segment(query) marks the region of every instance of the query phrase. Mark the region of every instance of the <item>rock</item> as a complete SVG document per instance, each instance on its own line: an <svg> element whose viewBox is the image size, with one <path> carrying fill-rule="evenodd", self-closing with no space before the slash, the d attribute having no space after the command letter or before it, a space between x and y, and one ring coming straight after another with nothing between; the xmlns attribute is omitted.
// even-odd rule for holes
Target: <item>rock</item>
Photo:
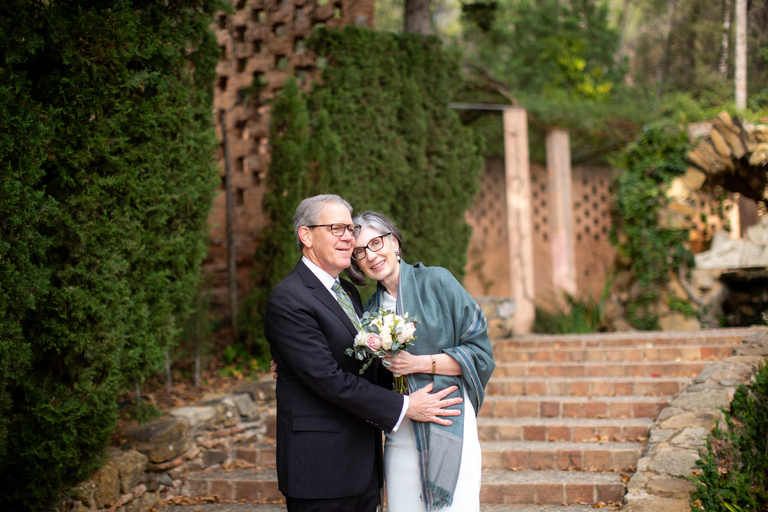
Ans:
<svg viewBox="0 0 768 512"><path fill-rule="evenodd" d="M232 396L236 406L239 414L243 417L248 418L252 418L258 414L258 410L254 402L249 393L239 393Z"/></svg>
<svg viewBox="0 0 768 512"><path fill-rule="evenodd" d="M690 512L690 506L687 500L680 499L657 497L651 496L644 499L639 499L629 502L626 506L622 508L622 512Z"/></svg>
<svg viewBox="0 0 768 512"><path fill-rule="evenodd" d="M649 464L648 469L659 474L664 474L676 476L685 476L690 475L692 470L696 468L696 462L700 457L696 451L686 450L664 450L655 455Z"/></svg>
<svg viewBox="0 0 768 512"><path fill-rule="evenodd" d="M694 428L703 427L709 431L713 430L717 422L717 417L714 413L701 412L697 413L691 412L684 412L681 414L675 415L661 421L659 425L660 429L673 429Z"/></svg>
<svg viewBox="0 0 768 512"><path fill-rule="evenodd" d="M709 430L702 427L695 428L686 428L679 434L672 439L671 444L681 448L701 450L705 448L707 439L709 436Z"/></svg>
<svg viewBox="0 0 768 512"><path fill-rule="evenodd" d="M711 412L720 408L729 408L730 402L730 398L726 391L711 390L713 391L686 393L672 400L671 405L685 410L691 412Z"/></svg>
<svg viewBox="0 0 768 512"><path fill-rule="evenodd" d="M112 506L120 497L120 482L118 468L112 461L107 460L100 469L93 474L90 479L95 483L94 504L96 508L106 508Z"/></svg>
<svg viewBox="0 0 768 512"><path fill-rule="evenodd" d="M683 182L687 189L691 191L698 191L703 185L706 181L708 175L698 169L694 167L688 167L683 178Z"/></svg>
<svg viewBox="0 0 768 512"><path fill-rule="evenodd" d="M151 463L161 463L171 460L187 450L190 446L187 437L187 422L179 417L174 419L143 425L130 426L124 430L124 434L133 448L146 455Z"/></svg>
<svg viewBox="0 0 768 512"><path fill-rule="evenodd" d="M659 318L659 324L662 330L667 331L692 331L699 330L701 327L699 320L694 317L687 317L680 313L674 312Z"/></svg>
<svg viewBox="0 0 768 512"><path fill-rule="evenodd" d="M184 406L171 410L170 414L175 417L180 419L183 418L190 427L194 427L207 424L216 420L217 416L217 411L215 407L209 406Z"/></svg>
<svg viewBox="0 0 768 512"><path fill-rule="evenodd" d="M667 197L671 199L683 200L687 199L690 195L691 191L686 184L683 177L676 177L670 182L670 186L666 193ZM701 171L695 170L699 173Z"/></svg>
<svg viewBox="0 0 768 512"><path fill-rule="evenodd" d="M109 454L110 458L117 467L120 479L121 489L122 493L127 493L144 480L144 475L147 467L148 457L145 455L133 449L127 450L122 450L114 448L109 448Z"/></svg>
<svg viewBox="0 0 768 512"><path fill-rule="evenodd" d="M651 494L667 498L676 498L688 500L691 491L695 489L695 485L688 481L680 478L659 478L650 480L646 486L647 491Z"/></svg>
<svg viewBox="0 0 768 512"><path fill-rule="evenodd" d="M758 143L749 156L748 162L750 166L756 167L764 165L768 162L768 143Z"/></svg>
<svg viewBox="0 0 768 512"><path fill-rule="evenodd" d="M732 151L730 147L726 141L725 137L718 130L716 125L710 133L709 137L712 144L714 148L718 155L725 159L726 158L730 159L732 156Z"/></svg>
<svg viewBox="0 0 768 512"><path fill-rule="evenodd" d="M270 373L262 377L257 381L242 382L231 389L235 393L249 393L254 401L275 399L275 382Z"/></svg>

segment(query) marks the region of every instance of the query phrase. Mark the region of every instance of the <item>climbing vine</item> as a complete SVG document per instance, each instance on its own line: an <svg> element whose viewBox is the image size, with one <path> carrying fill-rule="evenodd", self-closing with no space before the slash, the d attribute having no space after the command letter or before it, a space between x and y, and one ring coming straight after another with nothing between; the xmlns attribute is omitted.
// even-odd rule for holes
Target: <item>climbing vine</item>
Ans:
<svg viewBox="0 0 768 512"><path fill-rule="evenodd" d="M629 269L637 286L626 305L628 322L640 329L658 329L658 319L652 307L658 300L671 272L676 271L682 265L692 263L692 254L686 245L688 234L686 229L677 229L668 225L662 215L668 202L665 192L672 179L683 174L687 168L686 157L690 144L686 132L677 125L667 122L649 125L642 129L637 139L615 163L621 172L616 182L615 199L615 211L616 217L611 237L621 259L629 262ZM683 301L669 299L669 309L687 314L693 314L693 308Z"/></svg>

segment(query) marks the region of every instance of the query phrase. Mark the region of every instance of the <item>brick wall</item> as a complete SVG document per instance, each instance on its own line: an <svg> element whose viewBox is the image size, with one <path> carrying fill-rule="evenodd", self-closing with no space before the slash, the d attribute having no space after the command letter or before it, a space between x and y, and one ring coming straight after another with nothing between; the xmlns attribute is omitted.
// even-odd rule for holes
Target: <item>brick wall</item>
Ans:
<svg viewBox="0 0 768 512"><path fill-rule="evenodd" d="M348 25L373 27L374 0L234 0L232 13L220 13L213 27L220 47L214 102L216 129L220 143L217 156L222 179L209 221L210 248L206 266L213 279L213 298L215 306L228 308L227 277L226 215L224 147L220 111L225 111L227 141L229 146L234 208L234 230L240 296L244 297L250 289L253 256L263 227L262 200L269 157L269 136L270 103L283 86L287 77L294 72L305 90L318 75L315 56L306 50L305 43L315 27L324 25L333 28ZM253 94L254 84L258 84L258 92Z"/></svg>

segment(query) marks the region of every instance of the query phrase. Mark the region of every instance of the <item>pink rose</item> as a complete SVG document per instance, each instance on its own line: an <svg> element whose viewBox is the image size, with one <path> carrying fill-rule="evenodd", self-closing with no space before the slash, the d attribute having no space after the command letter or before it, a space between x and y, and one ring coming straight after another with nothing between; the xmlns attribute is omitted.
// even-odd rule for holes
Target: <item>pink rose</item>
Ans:
<svg viewBox="0 0 768 512"><path fill-rule="evenodd" d="M380 349L382 345L382 339L378 335L373 333L369 333L365 341L365 343L370 350L376 351Z"/></svg>
<svg viewBox="0 0 768 512"><path fill-rule="evenodd" d="M412 339L414 335L416 327L415 327L414 323L410 322L403 326L401 330L397 334L397 338L400 343L404 343Z"/></svg>

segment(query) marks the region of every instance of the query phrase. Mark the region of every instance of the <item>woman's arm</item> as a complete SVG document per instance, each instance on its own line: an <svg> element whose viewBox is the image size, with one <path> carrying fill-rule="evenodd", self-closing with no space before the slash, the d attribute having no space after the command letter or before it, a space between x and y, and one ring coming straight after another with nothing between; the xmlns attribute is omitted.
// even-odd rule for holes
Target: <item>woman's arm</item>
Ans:
<svg viewBox="0 0 768 512"><path fill-rule="evenodd" d="M414 355L402 350L395 358L383 358L384 361L389 363L389 369L393 374L406 375L417 373L432 374L452 376L457 376L462 375L462 368L454 358L447 354L421 355Z"/></svg>

